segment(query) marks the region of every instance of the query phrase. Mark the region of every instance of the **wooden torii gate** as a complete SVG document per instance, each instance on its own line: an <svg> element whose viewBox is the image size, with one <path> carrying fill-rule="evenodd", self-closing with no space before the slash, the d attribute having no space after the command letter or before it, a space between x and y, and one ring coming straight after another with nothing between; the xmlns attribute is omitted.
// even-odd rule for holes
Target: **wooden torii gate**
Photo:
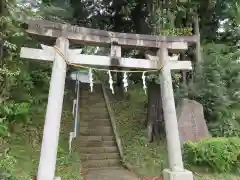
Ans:
<svg viewBox="0 0 240 180"><path fill-rule="evenodd" d="M164 64L160 74L161 88L161 95L162 99L168 150L169 169L165 169L163 173L165 180L171 179L174 180L193 180L193 176L190 171L184 170L182 158L178 127L171 76L171 70L191 70L192 66L190 61L181 61L173 60L169 61L168 50L181 51L187 50L189 43L193 43L197 41L197 36L158 36L122 33L111 32L100 30L80 27L40 20L32 20L28 22L28 33L56 39L56 47L61 53L57 52L55 47L46 46L42 46L43 49L21 48L21 57L31 59L49 61L53 61L53 65L45 121L37 180L53 180L54 178L59 136L65 82L67 65L66 60L71 64L77 64L93 66L105 66L103 67L117 66L125 68L152 69L159 69ZM125 58L121 57L121 46L140 47L154 48L158 49L156 60L152 60L129 58ZM81 50L75 50L69 49L69 41L72 43L96 45L102 46L111 44L111 56L97 56L80 54Z"/></svg>

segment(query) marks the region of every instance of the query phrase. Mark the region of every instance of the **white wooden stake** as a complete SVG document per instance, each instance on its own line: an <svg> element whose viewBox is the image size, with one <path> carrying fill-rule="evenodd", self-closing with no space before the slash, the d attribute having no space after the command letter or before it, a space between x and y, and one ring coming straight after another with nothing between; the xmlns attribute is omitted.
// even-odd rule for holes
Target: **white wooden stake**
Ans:
<svg viewBox="0 0 240 180"><path fill-rule="evenodd" d="M114 94L113 81L110 69L108 72L109 77L109 81L110 89L112 90L112 94Z"/></svg>
<svg viewBox="0 0 240 180"><path fill-rule="evenodd" d="M145 73L147 72L143 72L142 75L143 85L143 89L146 95L146 88L147 90L146 82L146 78Z"/></svg>
<svg viewBox="0 0 240 180"><path fill-rule="evenodd" d="M74 138L76 138L77 134L78 125L79 117L79 111L78 113L79 109L79 93L80 89L79 91L80 87L80 82L78 77L77 82L77 91L76 104L75 108L76 108L75 112L74 121ZM78 75L79 77L79 74Z"/></svg>
<svg viewBox="0 0 240 180"><path fill-rule="evenodd" d="M55 58L53 64L49 93L48 98L48 102L46 114L45 121L41 151L39 167L38 168L38 173L37 180L53 180L54 178L55 169L56 161L58 146L59 135L63 100L64 94L64 90L66 74L66 64L63 58L59 54L55 53ZM56 45L65 55L69 47L69 43L67 39L61 37L56 40Z"/></svg>
<svg viewBox="0 0 240 180"><path fill-rule="evenodd" d="M167 141L168 152L168 156L170 168L173 172L179 172L184 171L183 167L183 163L182 159L180 142L179 135L177 118L176 113L174 97L173 90L171 74L171 70L168 61L168 52L166 47L162 47L158 52L158 56L160 60L160 64L164 65L162 69L160 77L161 89L162 102L164 118L165 122L165 126Z"/></svg>
<svg viewBox="0 0 240 180"><path fill-rule="evenodd" d="M93 75L91 67L89 70L89 74L90 88L91 92L93 92Z"/></svg>
<svg viewBox="0 0 240 180"><path fill-rule="evenodd" d="M125 92L127 92L128 83L127 76L127 72L124 72L123 79L123 84Z"/></svg>

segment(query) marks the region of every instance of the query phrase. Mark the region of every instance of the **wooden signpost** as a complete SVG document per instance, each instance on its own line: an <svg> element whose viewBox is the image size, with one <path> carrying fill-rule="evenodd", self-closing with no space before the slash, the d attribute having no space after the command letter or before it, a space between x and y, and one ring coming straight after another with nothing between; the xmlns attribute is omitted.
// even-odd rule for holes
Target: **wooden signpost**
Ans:
<svg viewBox="0 0 240 180"><path fill-rule="evenodd" d="M161 83L161 89L166 132L169 158L169 169L164 170L164 179L167 180L171 178L175 180L193 180L192 172L184 170L182 159L177 120L172 83L171 70L191 70L192 66L190 61L181 61L173 60L169 61L168 50L172 51L177 50L186 50L188 46L188 42L196 42L196 36L182 37L173 37L157 36L133 34L117 33L94 29L90 29L45 21L31 21L27 31L32 34L57 38L56 46L63 56L58 53L54 47L42 45L43 49L21 48L21 58L49 61L53 61L53 65L46 116L45 121L39 167L38 172L38 180L54 180L59 133L61 115L64 92L64 88L67 62L70 64L78 64L99 67L105 67L118 66L123 68L140 69L161 69L160 77ZM110 56L97 56L80 54L80 50L70 50L68 39L71 43L92 44L96 44L103 46L110 43L112 49L116 49L116 45L113 45L112 42L117 43L117 59ZM154 59L147 60L147 59L121 58L121 46L150 47L159 49L157 55Z"/></svg>

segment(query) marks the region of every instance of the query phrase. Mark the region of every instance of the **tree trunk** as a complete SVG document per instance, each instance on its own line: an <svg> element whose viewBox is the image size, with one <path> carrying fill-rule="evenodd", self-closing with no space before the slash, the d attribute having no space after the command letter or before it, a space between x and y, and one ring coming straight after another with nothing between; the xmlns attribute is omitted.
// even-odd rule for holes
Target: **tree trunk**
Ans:
<svg viewBox="0 0 240 180"><path fill-rule="evenodd" d="M155 139L160 139L160 134L161 136L164 132L164 128L163 113L162 109L161 92L160 85L158 84L149 84L148 93L148 105L147 118L145 124L146 127L147 125L147 133L148 139L150 142L153 141L153 137L157 138Z"/></svg>
<svg viewBox="0 0 240 180"><path fill-rule="evenodd" d="M125 95L124 90L123 84L122 80L123 80L122 72L117 72L116 77L116 92L118 96L119 97L123 97Z"/></svg>

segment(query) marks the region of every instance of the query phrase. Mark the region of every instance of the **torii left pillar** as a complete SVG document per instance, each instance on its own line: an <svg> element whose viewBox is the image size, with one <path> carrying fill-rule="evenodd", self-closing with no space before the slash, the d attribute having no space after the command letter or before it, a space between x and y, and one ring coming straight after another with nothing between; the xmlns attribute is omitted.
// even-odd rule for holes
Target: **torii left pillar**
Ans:
<svg viewBox="0 0 240 180"><path fill-rule="evenodd" d="M54 178L56 162L58 146L59 135L62 111L65 83L67 65L64 59L58 53L54 51L53 47L42 46L43 50L28 48L21 48L21 57L26 58L33 59L37 59L47 61L53 61L52 73L51 77L47 108L46 112L42 143L41 149L40 160L38 170L37 180L53 180ZM56 41L56 45L65 56L69 51L69 42L66 38L60 37Z"/></svg>
<svg viewBox="0 0 240 180"><path fill-rule="evenodd" d="M57 53L55 53L52 70L49 93L48 97L48 101L45 120L41 150L40 161L39 163L37 179L40 180L53 180L55 171L56 162L58 146L59 135L61 119L62 110L65 84L66 73L67 65L64 59ZM56 40L56 46L65 54L67 53L69 46L69 42L66 38L61 37Z"/></svg>
<svg viewBox="0 0 240 180"><path fill-rule="evenodd" d="M49 93L48 97L48 101L45 120L41 150L40 161L39 163L37 179L40 180L53 180L55 171L56 162L58 146L59 135L61 119L62 110L65 84L66 73L67 65L64 59L57 53L55 53L52 70ZM65 54L67 53L69 46L69 41L66 39L61 37L56 40L56 46Z"/></svg>

